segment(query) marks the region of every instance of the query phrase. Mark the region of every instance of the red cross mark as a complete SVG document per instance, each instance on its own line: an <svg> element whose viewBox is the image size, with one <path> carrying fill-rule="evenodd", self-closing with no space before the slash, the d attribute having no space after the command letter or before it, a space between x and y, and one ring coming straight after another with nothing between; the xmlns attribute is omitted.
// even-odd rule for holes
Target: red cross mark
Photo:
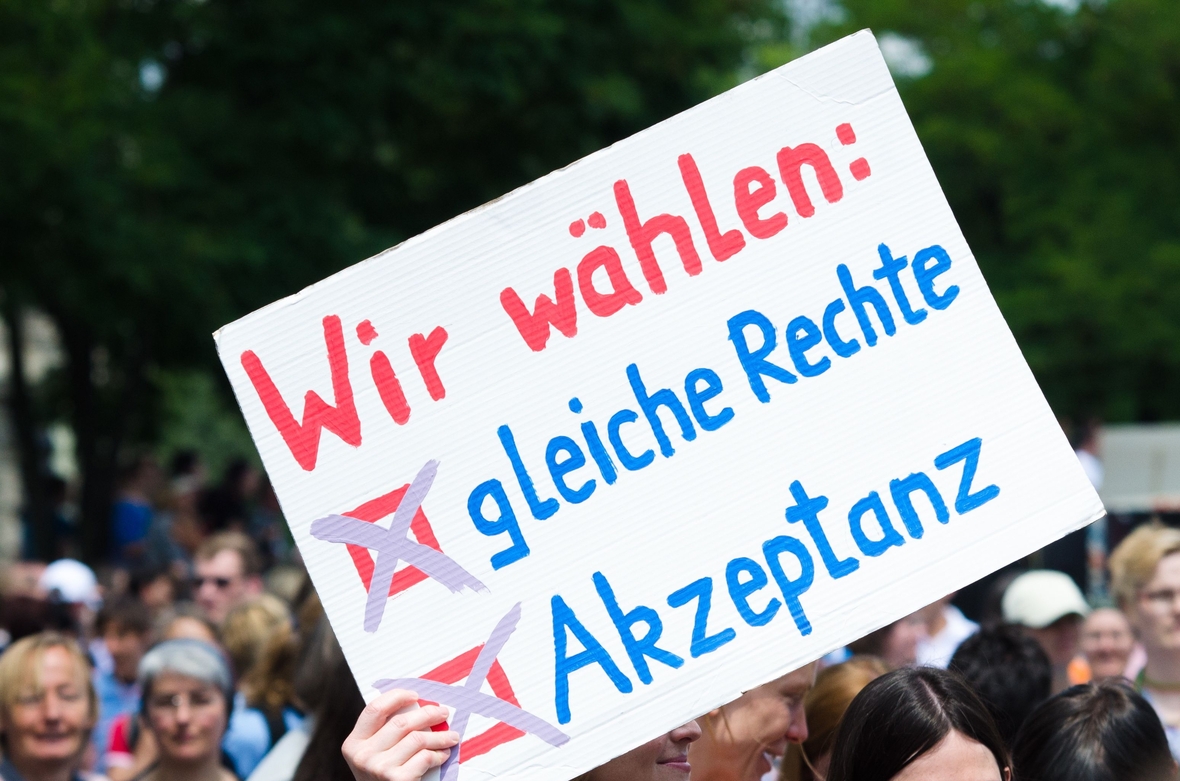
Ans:
<svg viewBox="0 0 1180 781"><path fill-rule="evenodd" d="M569 736L537 716L522 709L519 705L497 658L519 623L522 603L517 603L501 618L485 643L431 671L421 678L380 679L373 686L383 692L397 688L411 690L453 709L451 729L463 739L472 716L477 715L497 720L497 726L474 738L462 742L453 750L440 768L441 781L457 781L458 764L526 734L530 733L556 748L569 742ZM495 696L484 694L481 690L485 682L490 684ZM461 687L445 681L457 681L465 678L465 682Z"/></svg>
<svg viewBox="0 0 1180 781"><path fill-rule="evenodd" d="M375 632L379 629L389 596L397 593L395 581L399 559L417 568L422 575L435 579L455 593L466 587L478 591L488 591L484 584L435 547L429 547L407 537L437 474L438 461L429 459L400 496L388 530L374 522L344 515L332 514L312 521L310 532L312 536L323 541L376 551L377 557L369 561L367 551L364 560L370 563L364 619L365 632ZM362 561L357 561L353 553L359 571Z"/></svg>
<svg viewBox="0 0 1180 781"><path fill-rule="evenodd" d="M356 519L372 523L394 513L409 488L408 484L367 502L354 509L342 514ZM348 544L347 549L366 590L370 588L375 563L372 551L360 545ZM413 518L410 528L418 543L442 553L441 547L423 510L419 508ZM427 575L415 567L407 566L393 575L388 596L394 596L427 579Z"/></svg>
<svg viewBox="0 0 1180 781"><path fill-rule="evenodd" d="M499 746L524 736L524 731L503 722L498 722L483 733L467 738L460 743L459 764L486 753ZM424 679L450 685L458 683L468 677L483 646L482 644L420 676ZM520 706L505 672L498 660L492 663L486 679L494 695L516 707ZM436 731L448 729L447 724L442 724L435 728ZM419 700L420 705L437 704L426 700Z"/></svg>

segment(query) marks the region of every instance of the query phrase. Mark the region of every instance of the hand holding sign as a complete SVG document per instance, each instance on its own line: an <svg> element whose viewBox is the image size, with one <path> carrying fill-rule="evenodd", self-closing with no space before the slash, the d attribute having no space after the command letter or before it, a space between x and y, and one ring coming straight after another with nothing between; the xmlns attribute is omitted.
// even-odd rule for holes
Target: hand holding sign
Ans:
<svg viewBox="0 0 1180 781"><path fill-rule="evenodd" d="M386 692L366 705L353 730L342 746L342 752L357 781L418 781L430 770L442 765L459 741L459 735L452 731L435 732L429 729L446 721L447 709L435 705L398 713L416 704L417 694L408 691L396 689Z"/></svg>
<svg viewBox="0 0 1180 781"><path fill-rule="evenodd" d="M375 681L373 687L382 692L413 686L425 696L454 708L455 712L452 723L455 733L462 737L473 714L495 719L524 732L533 734L553 746L562 746L570 739L567 735L543 720L503 700L479 693L496 658L515 630L520 618L520 607L518 603L501 619L480 651L463 687L459 687L428 680L407 678ZM455 781L461 749L456 748L443 766L442 781Z"/></svg>

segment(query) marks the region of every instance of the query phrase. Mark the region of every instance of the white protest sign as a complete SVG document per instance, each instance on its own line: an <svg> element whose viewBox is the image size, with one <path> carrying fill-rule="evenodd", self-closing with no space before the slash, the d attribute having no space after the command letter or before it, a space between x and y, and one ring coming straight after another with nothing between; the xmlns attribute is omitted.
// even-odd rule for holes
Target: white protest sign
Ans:
<svg viewBox="0 0 1180 781"><path fill-rule="evenodd" d="M872 36L866 32L839 41L239 320L217 333L218 350L314 582L366 698L395 685L450 706L465 739L443 778L567 779L904 615L1099 517L1102 509L1024 362L947 205Z"/></svg>

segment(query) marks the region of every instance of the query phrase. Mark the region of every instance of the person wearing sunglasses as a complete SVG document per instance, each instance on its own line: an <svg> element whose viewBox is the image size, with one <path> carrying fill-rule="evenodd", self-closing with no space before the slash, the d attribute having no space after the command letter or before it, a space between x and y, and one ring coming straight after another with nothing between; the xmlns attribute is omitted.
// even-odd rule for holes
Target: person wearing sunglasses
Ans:
<svg viewBox="0 0 1180 781"><path fill-rule="evenodd" d="M91 732L97 719L98 701L90 678L91 670L88 660L74 640L58 632L44 632L18 640L0 656L0 745L4 759L0 763L0 778L4 781L46 781L61 779L76 781Z"/></svg>
<svg viewBox="0 0 1180 781"><path fill-rule="evenodd" d="M140 663L138 679L142 692L141 715L158 748L158 760L135 777L134 781L163 781L182 778L191 781L235 781L236 777L222 762L222 742L228 723L233 695L233 683L229 666L218 648L198 640L172 640L160 643L148 652Z"/></svg>
<svg viewBox="0 0 1180 781"><path fill-rule="evenodd" d="M196 551L194 567L195 575L192 582L194 599L203 611L206 618L219 627L232 609L246 600L261 593L263 589L259 557L253 541L241 532L222 532L209 537Z"/></svg>

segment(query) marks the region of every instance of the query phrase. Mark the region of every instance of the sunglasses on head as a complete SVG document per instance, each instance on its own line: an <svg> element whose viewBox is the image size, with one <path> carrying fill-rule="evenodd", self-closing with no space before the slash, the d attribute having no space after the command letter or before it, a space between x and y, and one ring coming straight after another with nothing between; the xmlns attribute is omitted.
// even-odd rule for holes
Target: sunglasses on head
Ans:
<svg viewBox="0 0 1180 781"><path fill-rule="evenodd" d="M218 590L223 590L229 587L233 581L233 578L221 577L205 577L197 576L192 579L192 585L194 589L198 590L202 588L204 584L208 582L214 584Z"/></svg>

